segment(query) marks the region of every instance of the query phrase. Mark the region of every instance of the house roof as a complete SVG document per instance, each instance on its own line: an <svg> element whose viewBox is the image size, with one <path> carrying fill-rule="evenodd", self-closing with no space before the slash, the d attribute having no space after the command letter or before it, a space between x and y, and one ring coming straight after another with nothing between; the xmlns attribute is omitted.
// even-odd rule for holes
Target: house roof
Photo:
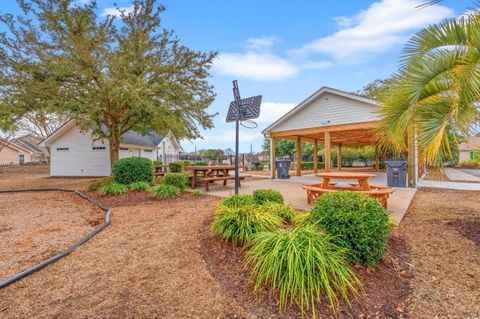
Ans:
<svg viewBox="0 0 480 319"><path fill-rule="evenodd" d="M42 149L41 151L38 147L27 141L21 137L11 141L14 143L28 149L33 152L40 153L42 153Z"/></svg>
<svg viewBox="0 0 480 319"><path fill-rule="evenodd" d="M332 88L324 86L318 90L287 113L274 122L262 131L262 134L267 134L273 131L277 126L291 118L294 115L309 105L313 101L322 95L328 93L344 97L364 103L369 104L375 106L380 106L380 103L375 100L362 96L355 94Z"/></svg>
<svg viewBox="0 0 480 319"><path fill-rule="evenodd" d="M154 148L158 146L165 137L156 133L152 131L144 135L134 131L128 131L122 135L121 140L121 144L149 147L150 148ZM65 123L60 127L41 142L39 146L48 146L55 140L76 125L74 120L72 119ZM181 150L181 146L180 146L171 132L168 135L172 138Z"/></svg>
<svg viewBox="0 0 480 319"><path fill-rule="evenodd" d="M13 142L15 141L6 141L2 139L0 139L0 145L5 145L5 146L15 150L21 152L33 153L34 152L30 149L20 144L20 145Z"/></svg>
<svg viewBox="0 0 480 319"><path fill-rule="evenodd" d="M160 143L164 138L164 136L158 134L152 131L148 133L145 135L141 135L141 134L134 131L129 131L125 133L124 133L121 138L121 143L125 144L136 145L155 147L159 145Z"/></svg>
<svg viewBox="0 0 480 319"><path fill-rule="evenodd" d="M458 145L458 150L461 151L469 151L480 150L480 136L472 136L474 137L470 137L465 141L463 142Z"/></svg>

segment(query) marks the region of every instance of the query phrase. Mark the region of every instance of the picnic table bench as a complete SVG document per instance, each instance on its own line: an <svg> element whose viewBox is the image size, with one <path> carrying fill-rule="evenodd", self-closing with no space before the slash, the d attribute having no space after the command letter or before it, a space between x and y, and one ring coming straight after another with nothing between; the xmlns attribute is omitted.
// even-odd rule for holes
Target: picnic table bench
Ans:
<svg viewBox="0 0 480 319"><path fill-rule="evenodd" d="M307 200L308 204L312 205L318 197L325 193L329 192L350 190L351 191L355 191L363 193L375 199L386 209L389 195L393 192L393 189L387 186L372 184L368 184L368 178L376 176L374 175L366 173L348 172L331 172L327 173L322 173L315 175L319 177L323 177L323 181L320 183L311 183L302 185L302 188L307 191ZM330 182L331 178L338 179L357 179L358 183L349 183L349 187L336 187L337 183Z"/></svg>
<svg viewBox="0 0 480 319"><path fill-rule="evenodd" d="M203 185L204 185L205 189L205 191L209 191L209 184L214 182L217 181L223 181L223 186L226 186L227 180L234 180L236 176L230 175L227 176L219 176L207 177L203 178L200 180ZM241 183L240 181L244 180L246 177L250 177L246 175L241 175L243 176L239 176L239 183L239 187L241 187Z"/></svg>
<svg viewBox="0 0 480 319"><path fill-rule="evenodd" d="M210 166L190 166L186 168L188 170L192 172L191 181L191 187L194 188L198 185L203 185L206 191L210 190L208 186L216 181L223 181L223 184L225 187L228 180L233 180L236 178L232 175L230 175L230 171L236 168L232 165L212 165ZM239 181L245 179L249 175L243 175L239 177Z"/></svg>

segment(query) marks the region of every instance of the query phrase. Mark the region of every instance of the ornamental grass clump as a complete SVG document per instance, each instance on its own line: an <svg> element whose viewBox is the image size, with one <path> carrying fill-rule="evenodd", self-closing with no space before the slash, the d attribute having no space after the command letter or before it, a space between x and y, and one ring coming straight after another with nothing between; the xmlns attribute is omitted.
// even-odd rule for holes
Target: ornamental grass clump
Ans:
<svg viewBox="0 0 480 319"><path fill-rule="evenodd" d="M250 195L235 195L225 199L222 203L222 205L231 208L236 208L244 206L251 206L256 204L256 202L252 196Z"/></svg>
<svg viewBox="0 0 480 319"><path fill-rule="evenodd" d="M189 180L186 174L182 173L170 173L165 175L163 179L163 183L169 185L177 187L181 192L183 192L187 186Z"/></svg>
<svg viewBox="0 0 480 319"><path fill-rule="evenodd" d="M335 242L340 246L348 249L354 262L367 265L374 267L378 261L384 257L385 247L388 238L389 230L389 220L388 215L380 204L375 200L359 192L345 191L339 192L332 192L324 194L317 199L312 209L308 218L308 223L315 224L319 227L324 229L335 238Z"/></svg>
<svg viewBox="0 0 480 319"><path fill-rule="evenodd" d="M254 289L256 293L263 287L270 288L279 293L279 307L283 312L289 304L296 304L304 316L308 310L315 318L315 304L324 296L335 310L341 298L349 305L351 296L356 296L361 288L360 282L349 266L346 256L346 249L338 247L327 234L312 226L293 229L281 229L271 232L261 232L255 235L249 244L250 248L246 255L244 262L252 268L251 277L254 281Z"/></svg>
<svg viewBox="0 0 480 319"><path fill-rule="evenodd" d="M105 196L119 195L128 191L128 187L125 185L118 183L109 183L99 188L97 191L100 195Z"/></svg>
<svg viewBox="0 0 480 319"><path fill-rule="evenodd" d="M169 198L174 197L180 194L181 192L179 188L175 186L166 184L159 184L150 188L150 192L157 198Z"/></svg>
<svg viewBox="0 0 480 319"><path fill-rule="evenodd" d="M141 191L146 190L150 187L149 183L142 181L138 181L133 183L132 183L128 185L128 187L130 190L137 191Z"/></svg>
<svg viewBox="0 0 480 319"><path fill-rule="evenodd" d="M258 189L253 192L253 197L258 204L263 204L267 202L274 202L283 204L285 202L281 193L272 189Z"/></svg>
<svg viewBox="0 0 480 319"><path fill-rule="evenodd" d="M289 206L280 203L267 201L267 202L257 208L260 212L266 213L270 213L278 216L286 223L290 223L294 220L297 213L295 209Z"/></svg>
<svg viewBox="0 0 480 319"><path fill-rule="evenodd" d="M96 191L100 188L107 185L114 183L114 178L109 176L95 181L91 183L88 187L89 190L92 191Z"/></svg>
<svg viewBox="0 0 480 319"><path fill-rule="evenodd" d="M265 231L272 231L281 226L282 222L281 218L275 214L261 212L254 206L229 207L222 205L215 211L215 219L211 226L211 230L218 235L221 240L225 242L230 240L235 245L244 245L257 233Z"/></svg>

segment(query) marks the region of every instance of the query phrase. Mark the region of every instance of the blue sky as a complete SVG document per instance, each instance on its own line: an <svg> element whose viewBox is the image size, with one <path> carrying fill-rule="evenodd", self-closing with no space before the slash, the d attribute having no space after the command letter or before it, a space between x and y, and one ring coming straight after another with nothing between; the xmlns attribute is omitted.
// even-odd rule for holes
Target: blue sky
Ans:
<svg viewBox="0 0 480 319"><path fill-rule="evenodd" d="M256 1L244 0L235 2L216 0L203 1L189 0L166 0L162 3L168 8L163 15L163 27L175 30L182 42L193 49L205 51L218 51L219 55L212 70L211 82L215 87L217 98L208 110L220 113L215 119L215 128L204 132L204 140L180 142L186 151L204 148L234 148L234 125L225 123L225 116L232 97L232 80L238 79L242 97L263 94L263 103L257 129L241 129L241 151L249 151L252 144L254 151L260 151L263 138L260 131L322 86L327 86L354 92L373 80L387 77L397 70L400 52L408 37L428 24L439 22L446 18L457 17L475 4L473 0L445 0L436 5L421 9L414 7L427 0L325 1ZM102 13L113 12L113 3L125 8L130 8L130 0L97 0ZM1 12L15 12L17 8L14 0L2 0Z"/></svg>

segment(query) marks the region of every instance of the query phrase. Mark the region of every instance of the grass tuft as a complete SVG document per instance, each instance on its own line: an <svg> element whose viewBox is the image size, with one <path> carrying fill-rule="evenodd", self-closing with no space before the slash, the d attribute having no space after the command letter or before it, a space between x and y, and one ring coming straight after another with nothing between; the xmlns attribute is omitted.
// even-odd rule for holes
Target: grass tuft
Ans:
<svg viewBox="0 0 480 319"><path fill-rule="evenodd" d="M137 181L130 184L128 186L129 189L135 191L141 191L146 190L150 187L148 182L141 181Z"/></svg>
<svg viewBox="0 0 480 319"><path fill-rule="evenodd" d="M159 184L157 185L152 187L149 191L157 198L168 198L176 196L180 194L181 190L177 187L172 185L164 184Z"/></svg>
<svg viewBox="0 0 480 319"><path fill-rule="evenodd" d="M100 195L105 196L119 195L128 191L128 187L122 184L118 183L110 183L108 184L103 186L98 189L97 191Z"/></svg>
<svg viewBox="0 0 480 319"><path fill-rule="evenodd" d="M294 229L281 229L271 232L261 232L254 236L250 243L250 249L247 253L244 262L252 268L251 277L254 281L254 289L257 293L262 287L268 287L279 293L279 309L284 311L288 304L294 304L298 306L304 316L308 310L315 318L315 305L324 295L335 310L341 297L348 304L350 304L350 297L358 295L361 285L355 274L350 268L346 256L347 250L336 246L328 235L320 231L313 226L307 226Z"/></svg>
<svg viewBox="0 0 480 319"><path fill-rule="evenodd" d="M276 229L281 226L282 222L281 218L276 215L259 211L256 206L229 207L221 205L215 213L215 219L211 226L211 230L218 235L221 240L227 242L225 241L231 240L234 245L245 245L256 233L264 231L271 231Z"/></svg>

